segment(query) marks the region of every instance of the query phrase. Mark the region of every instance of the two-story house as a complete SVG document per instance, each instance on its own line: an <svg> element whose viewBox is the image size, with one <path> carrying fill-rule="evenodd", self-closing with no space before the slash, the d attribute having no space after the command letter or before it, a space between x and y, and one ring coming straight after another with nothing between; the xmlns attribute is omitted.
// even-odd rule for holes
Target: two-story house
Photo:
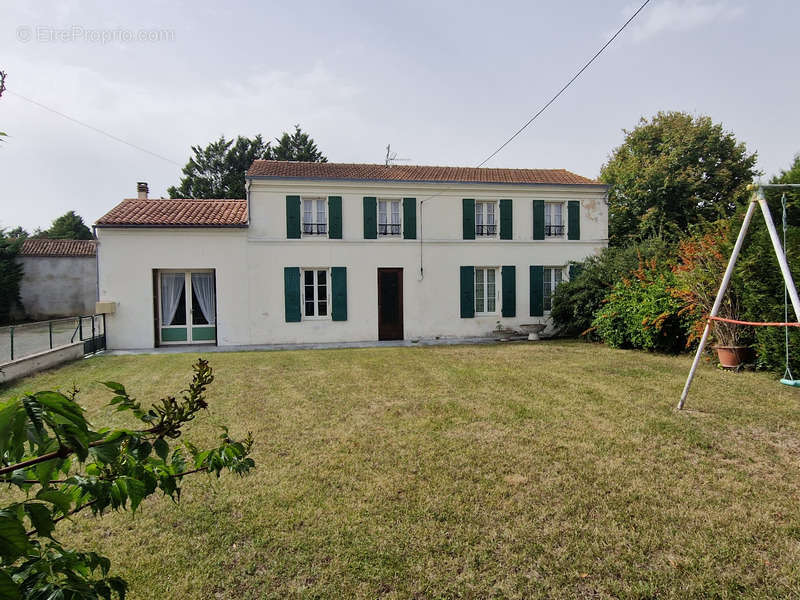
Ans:
<svg viewBox="0 0 800 600"><path fill-rule="evenodd" d="M498 327L548 321L555 286L569 277L569 264L595 254L607 245L606 185L562 170L472 168L256 161L247 172L247 200L181 200L147 199L146 184L140 184L139 198L125 200L97 221L100 300L116 302L115 312L107 317L107 341L109 348L143 348L169 344L206 343L241 345L485 336Z"/></svg>

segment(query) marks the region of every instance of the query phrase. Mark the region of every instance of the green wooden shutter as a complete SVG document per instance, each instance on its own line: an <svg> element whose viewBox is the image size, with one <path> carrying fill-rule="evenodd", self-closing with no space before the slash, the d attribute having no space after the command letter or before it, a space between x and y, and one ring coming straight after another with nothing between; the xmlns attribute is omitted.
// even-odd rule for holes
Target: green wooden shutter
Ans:
<svg viewBox="0 0 800 600"><path fill-rule="evenodd" d="M285 307L285 322L301 322L300 291L300 267L284 267L284 285Z"/></svg>
<svg viewBox="0 0 800 600"><path fill-rule="evenodd" d="M533 240L544 240L545 238L544 200L533 200Z"/></svg>
<svg viewBox="0 0 800 600"><path fill-rule="evenodd" d="M569 265L569 280L574 281L580 274L583 268L583 264L579 263L573 263Z"/></svg>
<svg viewBox="0 0 800 600"><path fill-rule="evenodd" d="M474 277L474 266L460 266L460 296L461 318L474 318Z"/></svg>
<svg viewBox="0 0 800 600"><path fill-rule="evenodd" d="M339 196L328 196L328 203L329 227L329 239L342 239L342 198Z"/></svg>
<svg viewBox="0 0 800 600"><path fill-rule="evenodd" d="M377 201L376 197L363 197L363 213L364 235L364 239L377 239Z"/></svg>
<svg viewBox="0 0 800 600"><path fill-rule="evenodd" d="M530 266L530 316L544 316L543 301L544 275L544 266Z"/></svg>
<svg viewBox="0 0 800 600"><path fill-rule="evenodd" d="M513 204L511 199L502 199L499 201L500 215L500 239L505 240L509 240L513 239Z"/></svg>
<svg viewBox="0 0 800 600"><path fill-rule="evenodd" d="M568 201L568 226L567 231L569 240L580 240L580 201Z"/></svg>
<svg viewBox="0 0 800 600"><path fill-rule="evenodd" d="M299 239L301 236L301 226L300 215L301 211L300 196L286 196L286 221L287 239Z"/></svg>
<svg viewBox="0 0 800 600"><path fill-rule="evenodd" d="M502 284L502 317L516 317L516 293L515 266L502 266L501 274Z"/></svg>
<svg viewBox="0 0 800 600"><path fill-rule="evenodd" d="M347 321L347 286L346 267L331 267L332 306L332 312L331 316L333 321Z"/></svg>
<svg viewBox="0 0 800 600"><path fill-rule="evenodd" d="M475 199L463 199L463 239L468 240L475 239Z"/></svg>
<svg viewBox="0 0 800 600"><path fill-rule="evenodd" d="M403 198L403 239L416 239L416 198Z"/></svg>

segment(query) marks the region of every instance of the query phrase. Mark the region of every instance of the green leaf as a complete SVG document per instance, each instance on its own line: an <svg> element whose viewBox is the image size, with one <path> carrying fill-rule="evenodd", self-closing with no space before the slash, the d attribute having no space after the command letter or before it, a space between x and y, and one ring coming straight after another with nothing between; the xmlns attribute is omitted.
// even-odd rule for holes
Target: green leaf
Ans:
<svg viewBox="0 0 800 600"><path fill-rule="evenodd" d="M12 562L29 551L30 545L24 527L15 513L8 510L0 510L0 556Z"/></svg>
<svg viewBox="0 0 800 600"><path fill-rule="evenodd" d="M8 600L21 600L22 596L18 587L11 578L5 571L0 570L0 598Z"/></svg>
<svg viewBox="0 0 800 600"><path fill-rule="evenodd" d="M34 528L39 536L43 536L48 537L55 527L51 512L44 504L36 502L26 502L24 506Z"/></svg>
<svg viewBox="0 0 800 600"><path fill-rule="evenodd" d="M59 459L53 459L39 464L34 467L34 471L37 479L42 486L47 486L58 466Z"/></svg>
<svg viewBox="0 0 800 600"><path fill-rule="evenodd" d="M116 382L110 381L100 382L101 383L113 391L118 394L125 395L125 390L124 386Z"/></svg>
<svg viewBox="0 0 800 600"><path fill-rule="evenodd" d="M111 463L119 456L120 450L121 439L119 439L115 442L111 442L92 447L89 451L101 462L107 464Z"/></svg>
<svg viewBox="0 0 800 600"><path fill-rule="evenodd" d="M64 514L69 512L72 502L71 497L63 492L52 489L42 489L37 494L35 498L53 504L58 510Z"/></svg>
<svg viewBox="0 0 800 600"><path fill-rule="evenodd" d="M164 439L159 437L154 443L154 449L156 453L162 460L166 462L168 455L169 451L169 447L167 443Z"/></svg>
<svg viewBox="0 0 800 600"><path fill-rule="evenodd" d="M145 496L145 484L137 479L131 478L126 478L128 495L131 502L131 509L134 513Z"/></svg>

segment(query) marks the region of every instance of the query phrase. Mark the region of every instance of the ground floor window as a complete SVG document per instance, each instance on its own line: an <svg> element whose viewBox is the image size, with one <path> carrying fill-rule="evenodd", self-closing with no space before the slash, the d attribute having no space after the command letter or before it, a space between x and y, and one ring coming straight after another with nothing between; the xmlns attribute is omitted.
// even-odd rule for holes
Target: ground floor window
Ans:
<svg viewBox="0 0 800 600"><path fill-rule="evenodd" d="M303 283L302 287L303 295L303 305L304 309L303 316L306 318L327 318L330 314L329 306L330 296L328 292L329 286L329 277L327 269L306 269L302 271Z"/></svg>
<svg viewBox="0 0 800 600"><path fill-rule="evenodd" d="M158 338L161 343L176 343L207 342L216 340L216 301L214 272L210 270L158 270L157 303L159 311L159 325Z"/></svg>
<svg viewBox="0 0 800 600"><path fill-rule="evenodd" d="M552 300L553 294L557 286L562 282L563 276L563 267L545 267L543 271L543 302L545 311L550 311L552 308Z"/></svg>
<svg viewBox="0 0 800 600"><path fill-rule="evenodd" d="M497 312L497 268L493 267L477 267L475 270L475 314L493 314Z"/></svg>

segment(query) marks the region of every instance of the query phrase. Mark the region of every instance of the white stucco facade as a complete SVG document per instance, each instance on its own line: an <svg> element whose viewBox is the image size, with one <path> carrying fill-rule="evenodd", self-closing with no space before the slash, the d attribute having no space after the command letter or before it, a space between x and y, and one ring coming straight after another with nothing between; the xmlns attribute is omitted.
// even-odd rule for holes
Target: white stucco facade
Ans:
<svg viewBox="0 0 800 600"><path fill-rule="evenodd" d="M150 228L98 227L99 299L117 302L116 312L107 319L108 348L149 348L158 343L155 325L159 303L154 300L153 272L164 269L214 269L216 281L216 344L238 345L378 340L378 268L402 268L403 338L464 337L490 335L499 322L508 327L548 320L548 315L530 317L530 265L564 268L572 261L580 261L607 246L607 210L605 185L483 184L283 180L257 177L249 179L249 222L246 228ZM285 267L316 268L346 267L347 320L339 321L323 318L286 322L284 271ZM495 314L461 318L460 267L467 265L479 267L515 266L515 317L502 317L500 301ZM316 235L287 240L287 196L306 198L341 197L342 240ZM391 237L364 240L364 197L383 199L416 198L416 240ZM512 200L513 238L462 239L462 200L491 201ZM565 203L572 200L580 203L580 239L554 238L533 240L534 200Z"/></svg>

